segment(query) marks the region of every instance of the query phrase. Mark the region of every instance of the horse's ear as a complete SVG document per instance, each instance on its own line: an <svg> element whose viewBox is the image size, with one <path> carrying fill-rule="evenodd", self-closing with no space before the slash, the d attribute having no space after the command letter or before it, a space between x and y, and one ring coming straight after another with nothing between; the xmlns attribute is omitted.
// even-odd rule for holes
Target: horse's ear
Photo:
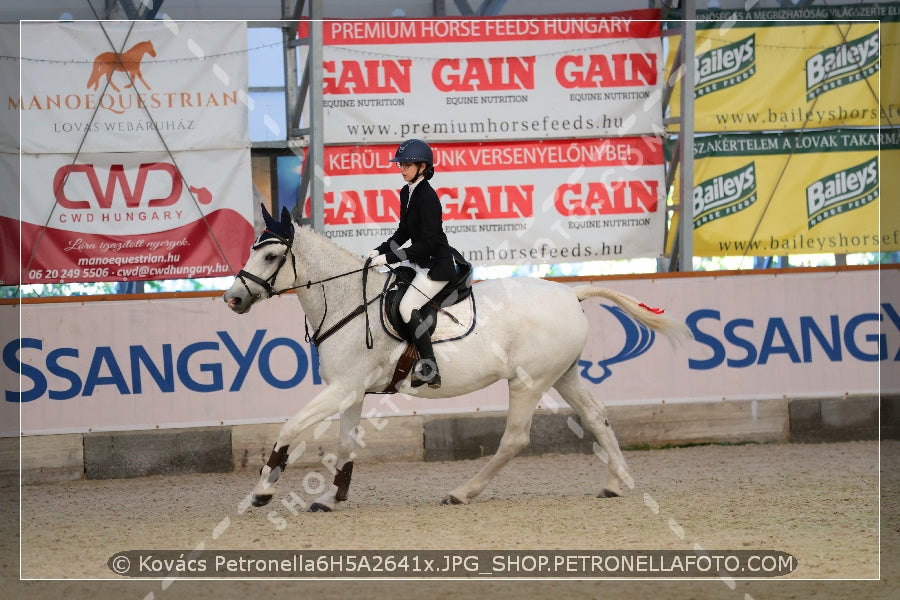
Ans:
<svg viewBox="0 0 900 600"><path fill-rule="evenodd" d="M265 203L261 203L262 214L267 229L270 229L275 222L273 218L267 209Z"/></svg>
<svg viewBox="0 0 900 600"><path fill-rule="evenodd" d="M281 218L281 224L285 232L290 232L292 235L294 230L293 221L290 212L286 207L282 207Z"/></svg>

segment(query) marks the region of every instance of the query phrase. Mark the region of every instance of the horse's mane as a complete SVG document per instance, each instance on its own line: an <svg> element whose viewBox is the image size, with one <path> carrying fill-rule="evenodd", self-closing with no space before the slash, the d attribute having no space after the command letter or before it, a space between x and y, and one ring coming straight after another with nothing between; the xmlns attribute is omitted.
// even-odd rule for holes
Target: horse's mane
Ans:
<svg viewBox="0 0 900 600"><path fill-rule="evenodd" d="M317 240L325 243L334 248L335 252L339 254L341 258L351 259L357 263L362 263L363 259L336 243L327 237L317 232L311 227L307 225L300 225L294 222L295 228L296 231Z"/></svg>
<svg viewBox="0 0 900 600"><path fill-rule="evenodd" d="M150 40L145 40L135 43L133 46L123 53L124 54L135 52L148 52L147 48L155 52L155 48Z"/></svg>

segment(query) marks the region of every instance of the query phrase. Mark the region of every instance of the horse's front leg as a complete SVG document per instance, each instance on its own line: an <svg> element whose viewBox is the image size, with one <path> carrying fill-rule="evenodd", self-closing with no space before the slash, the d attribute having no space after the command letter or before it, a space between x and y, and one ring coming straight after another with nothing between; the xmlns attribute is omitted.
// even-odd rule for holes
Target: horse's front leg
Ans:
<svg viewBox="0 0 900 600"><path fill-rule="evenodd" d="M259 480L252 493L251 503L255 506L264 506L271 500L274 492L273 487L287 464L290 444L300 432L334 414L342 412L355 405L362 403L363 389L356 387L348 387L335 383L327 387L308 404L282 426L271 454L266 464L261 468Z"/></svg>
<svg viewBox="0 0 900 600"><path fill-rule="evenodd" d="M363 403L360 401L348 407L341 413L340 424L340 436L338 444L338 454L335 466L336 471L333 483L329 490L314 501L309 508L309 512L329 512L335 509L338 502L346 501L353 467L355 451L359 438L359 428Z"/></svg>

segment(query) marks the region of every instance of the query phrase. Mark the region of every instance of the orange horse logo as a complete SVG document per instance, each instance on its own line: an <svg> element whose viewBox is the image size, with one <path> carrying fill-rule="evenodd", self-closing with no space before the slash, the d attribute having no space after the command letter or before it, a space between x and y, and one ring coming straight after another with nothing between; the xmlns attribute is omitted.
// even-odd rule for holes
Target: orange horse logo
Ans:
<svg viewBox="0 0 900 600"><path fill-rule="evenodd" d="M140 41L128 50L120 54L115 52L107 52L99 54L95 59L92 71L86 87L97 91L102 76L106 77L109 84L116 92L120 91L112 79L114 73L118 71L128 73L129 81L125 88L131 87L136 79L140 80L148 90L150 87L144 79L140 70L142 58L146 53L155 58L156 53L152 43L148 41Z"/></svg>

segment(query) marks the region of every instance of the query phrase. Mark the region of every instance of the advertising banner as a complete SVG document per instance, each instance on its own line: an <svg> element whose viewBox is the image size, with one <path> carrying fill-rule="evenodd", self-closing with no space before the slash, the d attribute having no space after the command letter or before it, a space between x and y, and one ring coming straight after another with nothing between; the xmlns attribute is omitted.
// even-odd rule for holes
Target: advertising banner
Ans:
<svg viewBox="0 0 900 600"><path fill-rule="evenodd" d="M0 109L0 190L6 190L0 196L0 286L19 282L19 253L20 247L18 226L19 198L17 193L10 191L19 189L19 120L17 111ZM0 89L14 97L18 97L19 81L19 25L14 23L0 23Z"/></svg>
<svg viewBox="0 0 900 600"><path fill-rule="evenodd" d="M248 152L227 150L176 152L171 156L162 152L84 154L73 164L71 154L22 155L22 195L32 200L22 205L23 278L30 283L56 283L78 281L115 281L215 277L237 273L247 259L254 229L244 214L250 212L248 199L252 194Z"/></svg>
<svg viewBox="0 0 900 600"><path fill-rule="evenodd" d="M890 193L882 199L882 190L897 190L900 184L900 129L852 129L837 129L813 132L772 134L725 134L695 138L694 193L694 255L699 256L760 256L827 253L891 252L900 250L900 205Z"/></svg>
<svg viewBox="0 0 900 600"><path fill-rule="evenodd" d="M900 79L891 75L900 71L900 46L894 42L900 38L900 7L895 3L883 4L751 10L745 12L725 11L698 11L695 63L695 132L752 131L856 126L872 127L900 121ZM670 39L667 67L669 73L680 41L680 35ZM680 83L671 97L671 116L680 115Z"/></svg>
<svg viewBox="0 0 900 600"><path fill-rule="evenodd" d="M436 174L431 181L443 206L444 228L450 243L474 264L537 264L659 256L662 250L665 215L665 191L663 157L660 139L648 136L593 140L499 142L479 144L434 144ZM400 210L400 190L405 184L395 164L389 162L397 146L330 146L325 148L325 234L352 252L362 256L388 238L397 228ZM299 177L290 165L279 165L280 194L289 208L296 202Z"/></svg>
<svg viewBox="0 0 900 600"><path fill-rule="evenodd" d="M22 27L22 93L6 101L5 110L20 119L23 133L21 164L21 216L9 206L0 207L0 230L6 235L21 228L22 283L62 283L167 279L219 276L235 273L246 259L253 234L247 105L246 22L165 22L109 22L25 23ZM18 275L3 273L4 282L18 283Z"/></svg>
<svg viewBox="0 0 900 600"><path fill-rule="evenodd" d="M20 279L20 252L19 201L18 193L0 193L0 285L10 285L18 283ZM0 189L9 190L19 190L19 153L0 152Z"/></svg>
<svg viewBox="0 0 900 600"><path fill-rule="evenodd" d="M2 97L5 105L7 98L14 99L19 97L19 25L15 23L0 23L0 88L3 92ZM19 113L7 106L0 110L0 152L18 153L19 147ZM9 189L5 185L2 189Z"/></svg>
<svg viewBox="0 0 900 600"><path fill-rule="evenodd" d="M220 297L23 305L21 333L9 332L1 342L0 381L7 382L0 410L5 435L16 435L20 409L24 434L165 428L282 421L298 411L323 389L316 350L304 341L303 313L296 298L287 294L259 304L248 317L233 314ZM676 348L603 302L589 299L583 303L591 334L578 366L595 396L612 405L805 397L835 397L848 394L900 393L900 302L900 269L862 269L645 278L601 282L602 286L626 293L687 322L695 338ZM451 399L421 400L404 394L368 396L363 407L363 417L507 410L507 386L499 382L479 392ZM541 407L565 407L557 395L543 397ZM516 278L507 281L514 295ZM0 311L14 311L17 307L6 305ZM452 360L440 370L453 370Z"/></svg>
<svg viewBox="0 0 900 600"><path fill-rule="evenodd" d="M24 153L60 153L129 152L147 150L247 147L249 143L246 96L248 82L246 22L185 22L168 21L27 23L22 26L22 88L20 98L9 98L6 110L21 113Z"/></svg>
<svg viewBox="0 0 900 600"><path fill-rule="evenodd" d="M324 110L325 140L327 144L395 143L404 138L450 141L575 138L650 134L662 130L662 70L664 62L657 9L605 14L476 19L465 18L324 21ZM305 22L298 31L301 38L308 36Z"/></svg>

